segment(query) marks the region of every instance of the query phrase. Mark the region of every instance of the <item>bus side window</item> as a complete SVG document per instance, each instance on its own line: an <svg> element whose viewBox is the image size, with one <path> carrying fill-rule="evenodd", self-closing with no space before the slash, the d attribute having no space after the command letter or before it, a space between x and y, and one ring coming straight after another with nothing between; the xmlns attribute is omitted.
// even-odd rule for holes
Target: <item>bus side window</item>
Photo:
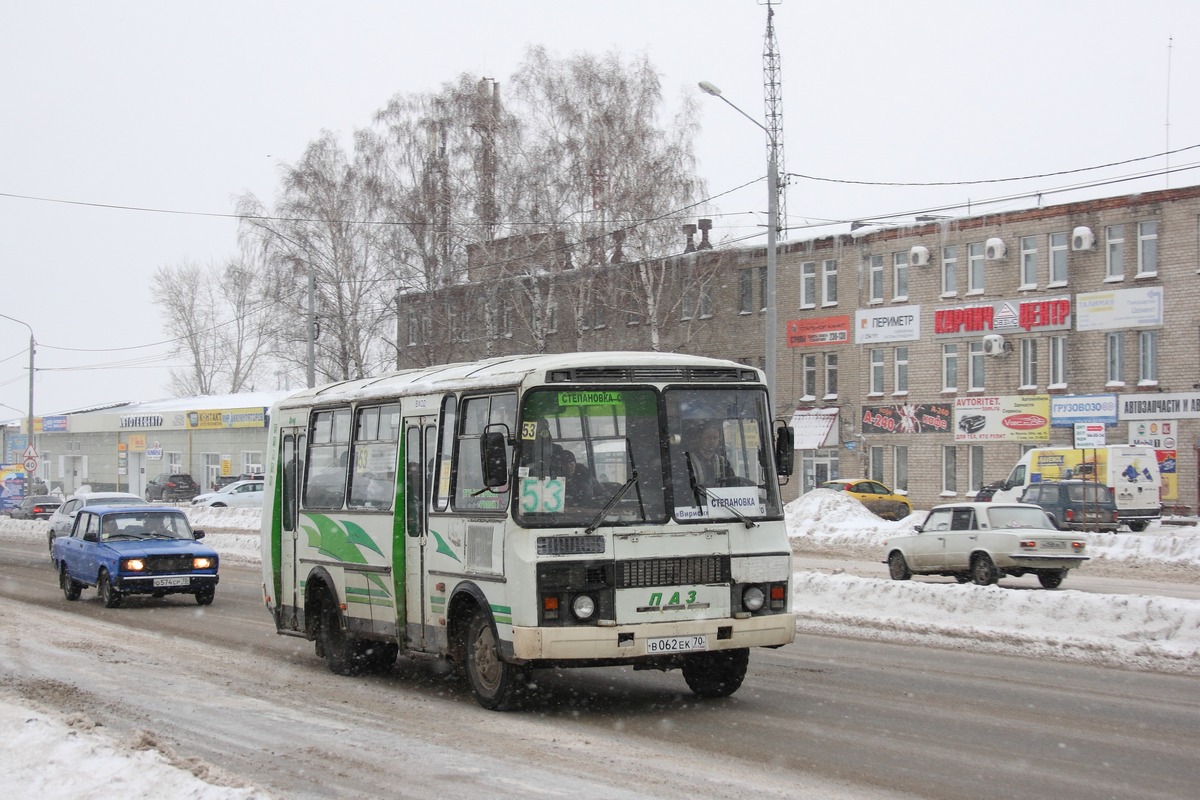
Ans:
<svg viewBox="0 0 1200 800"><path fill-rule="evenodd" d="M449 395L444 398L442 405L441 433L440 446L437 455L437 463L432 479L436 484L434 507L436 510L443 511L449 507L452 473L452 458L457 427L457 398L453 395ZM434 451L431 447L427 453L428 458L434 458Z"/></svg>
<svg viewBox="0 0 1200 800"><path fill-rule="evenodd" d="M502 510L508 503L508 485L494 490L485 486L482 464L482 435L489 425L501 426L510 433L506 448L507 462L511 464L512 454L511 432L515 423L515 394L507 393L498 395L473 397L463 400L463 429L455 444L455 472L454 505L455 509L473 509Z"/></svg>
<svg viewBox="0 0 1200 800"><path fill-rule="evenodd" d="M350 408L317 412L314 416L305 483L304 507L323 508L341 508L344 502L349 458Z"/></svg>

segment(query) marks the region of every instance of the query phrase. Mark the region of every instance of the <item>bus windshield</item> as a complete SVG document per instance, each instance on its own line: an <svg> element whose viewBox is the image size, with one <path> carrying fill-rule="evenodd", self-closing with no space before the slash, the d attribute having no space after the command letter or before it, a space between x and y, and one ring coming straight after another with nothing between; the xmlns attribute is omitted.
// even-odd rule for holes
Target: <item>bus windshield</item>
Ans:
<svg viewBox="0 0 1200 800"><path fill-rule="evenodd" d="M776 518L782 513L777 483L771 467L770 428L764 392L748 388L671 388L664 391L662 407L657 392L648 388L547 388L530 391L521 410L514 513L518 523L531 527L616 525L665 522L672 514L681 523Z"/></svg>
<svg viewBox="0 0 1200 800"><path fill-rule="evenodd" d="M771 431L764 392L745 388L685 388L669 388L664 394L667 413L667 424L675 518L680 522L777 517L782 513L776 477L772 468Z"/></svg>
<svg viewBox="0 0 1200 800"><path fill-rule="evenodd" d="M589 525L618 494L620 498L604 516L603 524L665 522L667 518L657 396L652 389L556 388L532 390L525 399L521 414L515 508L516 520L530 527Z"/></svg>

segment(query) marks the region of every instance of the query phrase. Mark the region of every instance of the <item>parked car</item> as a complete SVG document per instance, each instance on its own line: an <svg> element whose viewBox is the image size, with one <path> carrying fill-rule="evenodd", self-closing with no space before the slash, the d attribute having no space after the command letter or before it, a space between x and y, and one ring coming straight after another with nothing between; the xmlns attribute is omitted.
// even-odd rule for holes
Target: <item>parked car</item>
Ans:
<svg viewBox="0 0 1200 800"><path fill-rule="evenodd" d="M1029 484L1020 497L1020 502L1033 504L1042 508L1051 518L1057 527L1063 530L1092 530L1115 531L1120 523L1119 511L1111 488L1101 483L1073 479L1045 481Z"/></svg>
<svg viewBox="0 0 1200 800"><path fill-rule="evenodd" d="M885 560L892 580L907 580L914 574L950 576L962 583L972 581L979 585L992 585L1002 577L1034 574L1045 589L1058 588L1068 572L1087 560L1086 541L1058 530L1046 512L1037 506L1019 503L964 502L935 506L912 534L893 536L885 540Z"/></svg>
<svg viewBox="0 0 1200 800"><path fill-rule="evenodd" d="M120 492L100 492L80 491L66 499L53 513L49 519L48 544L51 550L56 537L70 535L76 515L82 508L99 505L118 506L145 505L146 501L136 494Z"/></svg>
<svg viewBox="0 0 1200 800"><path fill-rule="evenodd" d="M884 519L897 520L903 519L912 513L912 505L908 498L893 491L878 481L866 479L839 479L822 482L819 487L844 492L857 499L874 513Z"/></svg>
<svg viewBox="0 0 1200 800"><path fill-rule="evenodd" d="M988 502L992 501L996 492L1005 486L1005 481L999 480L984 485L975 493L974 500L977 502Z"/></svg>
<svg viewBox="0 0 1200 800"><path fill-rule="evenodd" d="M48 520L62 503L62 498L57 496L43 495L25 497L20 503L12 508L9 515L14 519L33 520L37 519Z"/></svg>
<svg viewBox="0 0 1200 800"><path fill-rule="evenodd" d="M139 507L123 506L92 506L77 513L70 535L56 538L52 548L52 558L65 598L70 601L78 600L84 588L95 586L101 599L108 608L119 606L126 595L147 594L157 597L178 593L191 593L199 605L212 604L219 579L219 559L216 551L198 543L205 536L203 531L193 531L184 512L177 508L144 505Z"/></svg>
<svg viewBox="0 0 1200 800"><path fill-rule="evenodd" d="M261 507L263 501L264 481L261 479L237 481L226 486L217 491L198 495L192 499L192 506L211 507Z"/></svg>
<svg viewBox="0 0 1200 800"><path fill-rule="evenodd" d="M146 488L146 500L151 501L167 501L190 500L200 492L200 487L190 474L163 472L148 482Z"/></svg>
<svg viewBox="0 0 1200 800"><path fill-rule="evenodd" d="M263 480L263 474L247 473L243 473L239 475L217 476L212 483L210 488L212 492L217 491L224 487L236 482L244 480Z"/></svg>

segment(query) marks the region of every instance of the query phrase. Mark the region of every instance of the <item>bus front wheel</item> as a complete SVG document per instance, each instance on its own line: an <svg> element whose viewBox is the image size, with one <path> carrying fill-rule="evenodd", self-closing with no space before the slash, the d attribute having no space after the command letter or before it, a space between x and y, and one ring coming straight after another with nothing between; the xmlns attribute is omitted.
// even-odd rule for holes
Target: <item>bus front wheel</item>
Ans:
<svg viewBox="0 0 1200 800"><path fill-rule="evenodd" d="M489 615L484 609L476 607L468 623L465 659L465 671L473 693L478 703L485 708L492 710L507 710L513 707L521 687L526 678L524 669L501 660L499 652L499 641Z"/></svg>
<svg viewBox="0 0 1200 800"><path fill-rule="evenodd" d="M711 698L725 697L733 694L742 684L747 670L749 649L743 648L730 650L691 654L686 657L682 665L683 676L688 686L697 696Z"/></svg>

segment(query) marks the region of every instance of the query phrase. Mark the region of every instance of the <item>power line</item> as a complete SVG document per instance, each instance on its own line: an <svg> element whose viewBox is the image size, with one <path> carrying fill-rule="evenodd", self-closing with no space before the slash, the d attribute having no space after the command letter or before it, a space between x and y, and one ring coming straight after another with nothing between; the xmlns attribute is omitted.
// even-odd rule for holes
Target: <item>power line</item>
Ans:
<svg viewBox="0 0 1200 800"><path fill-rule="evenodd" d="M1181 153L1200 147L1200 143L1189 146L1152 155L1134 158L1100 165L1060 171L1011 177L971 180L924 182L895 182L856 180L816 176L798 173L788 173L788 176L823 182L856 185L875 186L911 187L961 186L1023 181L1044 178L1057 177L1125 165Z"/></svg>

